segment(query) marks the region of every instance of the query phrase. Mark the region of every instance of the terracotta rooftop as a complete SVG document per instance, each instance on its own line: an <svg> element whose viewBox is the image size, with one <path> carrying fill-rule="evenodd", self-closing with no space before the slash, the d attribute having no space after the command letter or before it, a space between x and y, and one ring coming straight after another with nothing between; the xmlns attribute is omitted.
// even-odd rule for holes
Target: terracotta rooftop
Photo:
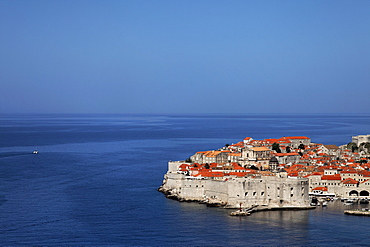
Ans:
<svg viewBox="0 0 370 247"><path fill-rule="evenodd" d="M340 174L335 174L333 175L323 175L321 178L321 180L341 180L341 178Z"/></svg>
<svg viewBox="0 0 370 247"><path fill-rule="evenodd" d="M279 157L288 156L299 156L299 154L297 153L294 152L290 153L275 153L274 155Z"/></svg>
<svg viewBox="0 0 370 247"><path fill-rule="evenodd" d="M314 190L322 191L328 191L328 188L326 187L317 187L311 190L316 191Z"/></svg>
<svg viewBox="0 0 370 247"><path fill-rule="evenodd" d="M349 178L341 182L344 184L358 184L358 181L355 180L351 178Z"/></svg>
<svg viewBox="0 0 370 247"><path fill-rule="evenodd" d="M269 148L265 147L253 147L251 148L252 150L257 152L258 151L271 151Z"/></svg>

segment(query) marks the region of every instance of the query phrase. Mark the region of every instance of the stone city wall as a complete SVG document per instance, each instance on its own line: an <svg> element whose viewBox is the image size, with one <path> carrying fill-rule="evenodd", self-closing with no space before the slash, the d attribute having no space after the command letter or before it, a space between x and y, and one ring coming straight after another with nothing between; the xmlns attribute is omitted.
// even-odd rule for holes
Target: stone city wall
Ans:
<svg viewBox="0 0 370 247"><path fill-rule="evenodd" d="M165 175L165 180L160 190L180 200L197 201L213 203L218 203L227 207L238 208L242 203L242 207L249 207L253 205L265 205L271 207L305 207L309 206L309 187L307 179L285 178L286 177L269 176L238 178L219 179L209 178L197 178L186 176L183 174L170 172Z"/></svg>

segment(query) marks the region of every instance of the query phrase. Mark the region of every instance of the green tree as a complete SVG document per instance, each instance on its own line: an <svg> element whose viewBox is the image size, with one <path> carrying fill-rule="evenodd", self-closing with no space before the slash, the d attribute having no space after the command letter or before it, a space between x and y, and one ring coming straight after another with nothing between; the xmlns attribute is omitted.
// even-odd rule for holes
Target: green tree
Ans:
<svg viewBox="0 0 370 247"><path fill-rule="evenodd" d="M357 152L358 151L358 147L356 143L352 142L351 142L347 144L347 148L351 150L353 152Z"/></svg>
<svg viewBox="0 0 370 247"><path fill-rule="evenodd" d="M364 145L365 150L366 148L367 153L370 153L370 142L366 142Z"/></svg>
<svg viewBox="0 0 370 247"><path fill-rule="evenodd" d="M367 162L367 160L359 160L354 162L357 162L355 163L366 164Z"/></svg>
<svg viewBox="0 0 370 247"><path fill-rule="evenodd" d="M280 146L278 143L273 143L272 146L272 150L276 151L277 153L281 153Z"/></svg>
<svg viewBox="0 0 370 247"><path fill-rule="evenodd" d="M360 144L358 148L359 151L364 151L368 153L370 152L370 143L368 142L364 142Z"/></svg>

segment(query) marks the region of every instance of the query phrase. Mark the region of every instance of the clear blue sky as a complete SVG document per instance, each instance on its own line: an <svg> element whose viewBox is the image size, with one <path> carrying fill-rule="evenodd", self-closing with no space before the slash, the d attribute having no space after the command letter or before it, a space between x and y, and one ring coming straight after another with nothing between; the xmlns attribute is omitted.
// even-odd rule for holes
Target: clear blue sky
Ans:
<svg viewBox="0 0 370 247"><path fill-rule="evenodd" d="M196 1L110 0L105 1L83 0L0 0L0 113L369 113L370 103L370 0L342 1L338 0L242 1Z"/></svg>

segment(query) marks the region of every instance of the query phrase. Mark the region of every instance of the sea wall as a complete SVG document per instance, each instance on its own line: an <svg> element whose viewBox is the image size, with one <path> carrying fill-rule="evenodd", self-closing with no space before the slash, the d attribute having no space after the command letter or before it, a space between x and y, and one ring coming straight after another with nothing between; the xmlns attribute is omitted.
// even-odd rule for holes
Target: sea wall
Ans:
<svg viewBox="0 0 370 247"><path fill-rule="evenodd" d="M197 201L212 204L219 204L230 208L249 207L255 205L262 205L270 207L282 207L280 208L297 207L309 207L309 185L307 179L290 178L274 176L269 176L234 178L223 179L213 178L194 178L180 173L168 172L165 176L163 183L159 190L171 197L183 201Z"/></svg>

